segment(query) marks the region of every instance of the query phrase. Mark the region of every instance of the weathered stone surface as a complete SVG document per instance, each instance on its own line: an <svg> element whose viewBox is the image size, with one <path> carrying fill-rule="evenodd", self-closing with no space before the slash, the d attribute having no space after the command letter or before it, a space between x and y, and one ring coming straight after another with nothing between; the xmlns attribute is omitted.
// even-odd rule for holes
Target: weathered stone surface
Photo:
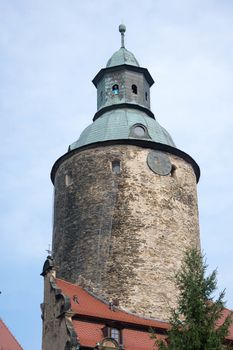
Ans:
<svg viewBox="0 0 233 350"><path fill-rule="evenodd" d="M57 170L55 178L55 203L53 249L55 256L55 261L59 268L58 277L65 279L74 283L79 283L99 296L108 300L118 299L122 308L131 312L164 320L168 319L169 307L175 305L176 295L173 278L175 272L179 268L184 251L189 247L194 246L199 247L199 235L196 184L196 177L190 164L174 155L168 154L174 170L169 176L160 176L151 171L147 164L147 156L150 150L130 145L115 145L86 150L74 154L63 162ZM113 173L111 163L115 160L120 160L122 172L118 175Z"/></svg>
<svg viewBox="0 0 233 350"><path fill-rule="evenodd" d="M97 89L97 109L108 106L126 102L131 103L138 104L147 108L150 109L150 90L149 85L144 75L141 73L131 71L129 70L123 69L118 71L106 73L105 74L98 84ZM112 88L116 83L119 87L119 94L113 95ZM132 93L132 85L136 85L137 89L137 94Z"/></svg>
<svg viewBox="0 0 233 350"><path fill-rule="evenodd" d="M42 350L52 350L65 349L67 343L70 339L67 330L67 318L65 315L61 315L61 308L63 300L61 299L57 300L55 292L51 287L51 277L53 280L53 272L49 272L44 279L44 302L42 306L43 312L42 311L43 327L43 335Z"/></svg>

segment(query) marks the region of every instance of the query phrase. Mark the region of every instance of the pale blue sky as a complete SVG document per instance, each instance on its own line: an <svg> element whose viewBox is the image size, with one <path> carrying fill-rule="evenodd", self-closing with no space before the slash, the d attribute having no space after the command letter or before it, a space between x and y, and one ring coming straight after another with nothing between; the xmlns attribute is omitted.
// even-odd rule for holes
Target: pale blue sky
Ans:
<svg viewBox="0 0 233 350"><path fill-rule="evenodd" d="M158 121L169 131L178 147L191 155L201 167L201 178L198 187L201 236L202 247L206 255L211 270L218 266L218 284L220 289L227 288L226 297L228 306L233 308L233 289L232 258L233 236L232 232L233 186L232 138L233 124L233 2L221 0L163 0L125 1L101 0L97 1L61 0L0 0L0 57L1 179L2 189L0 193L1 218L0 227L1 237L0 254L1 258L0 275L0 315L26 350L41 350L41 325L39 304L43 301L43 281L40 274L52 233L52 210L53 188L48 175L56 159L67 151L68 145L76 140L83 129L91 122L96 109L96 92L91 80L112 54L120 45L118 26L123 19L127 27L126 47L133 52L143 67L147 67L156 81L152 89L152 109Z"/></svg>

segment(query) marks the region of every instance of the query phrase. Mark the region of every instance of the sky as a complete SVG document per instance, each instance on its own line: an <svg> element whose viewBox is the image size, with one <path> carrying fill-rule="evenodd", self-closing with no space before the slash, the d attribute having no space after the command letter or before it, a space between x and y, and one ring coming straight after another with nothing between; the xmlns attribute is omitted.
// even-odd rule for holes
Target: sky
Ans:
<svg viewBox="0 0 233 350"><path fill-rule="evenodd" d="M233 169L232 155L233 145L232 133L233 129L233 2L225 0L145 0L141 1L85 0L0 0L0 116L1 124L0 133L1 143L0 152L1 166L0 179L2 186L0 193L0 316L12 331L25 350L41 350L41 331L40 304L43 300L43 279L40 275L52 234L53 188L50 178L50 170L55 161L67 151L68 145L77 140L83 129L92 122L92 118L96 111L96 90L91 81L111 56L120 46L120 36L117 26L123 21L126 25L126 48L132 51L142 66L148 68L155 82L151 90L151 107L159 123L169 131L178 148L192 156L202 169L198 190L201 242L210 271L218 267L218 290L226 289L225 299L229 308L233 308L233 264L232 260L233 244L233 183L232 179Z"/></svg>

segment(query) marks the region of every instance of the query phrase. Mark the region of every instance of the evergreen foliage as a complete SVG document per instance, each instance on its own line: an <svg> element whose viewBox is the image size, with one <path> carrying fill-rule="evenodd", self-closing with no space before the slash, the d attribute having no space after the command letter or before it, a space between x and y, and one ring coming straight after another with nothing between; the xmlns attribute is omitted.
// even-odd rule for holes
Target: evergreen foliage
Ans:
<svg viewBox="0 0 233 350"><path fill-rule="evenodd" d="M217 324L223 314L224 306L224 297L225 291L221 292L216 301L214 299L214 293L217 287L216 270L213 271L209 276L205 277L207 266L202 254L198 251L193 249L186 253L182 266L175 278L177 286L179 290L178 306L176 310L172 310L170 320L171 328L168 332L168 337L166 342L160 340L154 335L151 336L155 338L156 344L159 350L220 350L227 349L225 338L228 333L229 327L232 322L232 314L229 314L221 325Z"/></svg>

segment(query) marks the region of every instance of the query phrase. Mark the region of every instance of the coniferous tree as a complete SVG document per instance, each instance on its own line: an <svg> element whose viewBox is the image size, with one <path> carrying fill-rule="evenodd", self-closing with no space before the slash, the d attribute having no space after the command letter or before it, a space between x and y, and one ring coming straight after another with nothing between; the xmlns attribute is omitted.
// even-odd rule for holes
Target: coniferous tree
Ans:
<svg viewBox="0 0 233 350"><path fill-rule="evenodd" d="M224 297L225 291L221 292L216 300L214 300L214 293L217 287L216 270L206 277L207 266L202 254L198 251L193 249L186 253L183 263L179 271L175 277L176 284L179 290L178 305L177 309L171 311L170 325L171 325L166 342L157 339L156 335L152 335L155 339L156 344L159 350L220 350L227 349L225 339L228 333L229 327L232 322L232 314L229 314L221 325L217 324L223 315L224 305Z"/></svg>

